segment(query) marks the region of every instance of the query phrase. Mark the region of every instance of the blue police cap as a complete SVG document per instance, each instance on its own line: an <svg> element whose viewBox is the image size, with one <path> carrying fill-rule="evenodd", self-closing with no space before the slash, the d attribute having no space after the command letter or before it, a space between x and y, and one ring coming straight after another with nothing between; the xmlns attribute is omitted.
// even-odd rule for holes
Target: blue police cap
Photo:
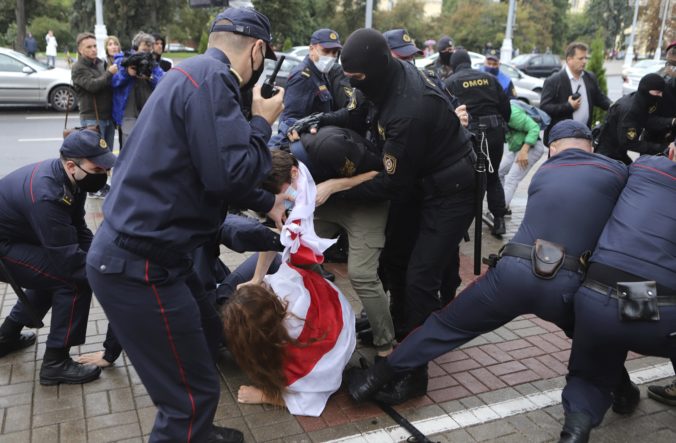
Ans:
<svg viewBox="0 0 676 443"><path fill-rule="evenodd" d="M574 120L564 120L554 125L549 133L549 143L553 142L560 139L569 138L578 138L592 140L592 134L590 129L585 125Z"/></svg>
<svg viewBox="0 0 676 443"><path fill-rule="evenodd" d="M442 36L437 43L437 51L439 52L443 51L448 48L454 46L454 43L451 37L446 36Z"/></svg>
<svg viewBox="0 0 676 443"><path fill-rule="evenodd" d="M60 149L60 153L65 157L72 158L86 158L98 166L107 169L112 168L116 160L116 156L109 149L105 141L98 132L87 129L73 131L69 134L64 141Z"/></svg>
<svg viewBox="0 0 676 443"><path fill-rule="evenodd" d="M270 21L265 15L251 8L236 8L232 7L226 9L217 16L211 26L210 32L231 32L263 40L266 44L266 52L265 57L269 59L276 60L277 58L271 45L272 39ZM232 24L216 24L223 20L228 20Z"/></svg>
<svg viewBox="0 0 676 443"><path fill-rule="evenodd" d="M324 48L329 49L337 48L341 49L342 47L338 33L336 31L329 29L325 28L317 30L312 34L310 42L312 44L318 44Z"/></svg>
<svg viewBox="0 0 676 443"><path fill-rule="evenodd" d="M389 47L398 57L409 57L418 54L423 54L423 51L418 48L413 44L412 40L406 30L407 29L395 29L384 32L383 34L387 41Z"/></svg>

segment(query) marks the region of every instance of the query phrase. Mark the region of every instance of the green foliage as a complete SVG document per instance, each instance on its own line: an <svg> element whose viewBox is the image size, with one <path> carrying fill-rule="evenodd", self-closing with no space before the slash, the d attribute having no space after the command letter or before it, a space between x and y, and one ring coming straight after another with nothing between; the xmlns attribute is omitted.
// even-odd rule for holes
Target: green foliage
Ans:
<svg viewBox="0 0 676 443"><path fill-rule="evenodd" d="M283 48L282 46L282 51L285 52L289 51L293 46L293 44L290 38L288 36L284 41Z"/></svg>
<svg viewBox="0 0 676 443"><path fill-rule="evenodd" d="M53 31L58 43L58 52L63 52L68 51L72 52L76 51L75 39L76 35L73 34L67 23L51 17L41 16L33 19L28 28L32 33L37 42L40 51L44 51L46 48L45 36L49 30Z"/></svg>
<svg viewBox="0 0 676 443"><path fill-rule="evenodd" d="M605 95L608 92L606 76L606 72L604 67L605 49L602 32L598 31L596 36L591 44L591 52L590 59L587 65L586 69L594 74L597 78L600 89ZM604 122L606 111L595 107L593 113L592 122Z"/></svg>
<svg viewBox="0 0 676 443"><path fill-rule="evenodd" d="M7 47L14 47L15 42L17 35L17 28L16 23L11 23L7 28L4 34L0 34L0 46ZM17 48L20 50L23 50L23 48Z"/></svg>
<svg viewBox="0 0 676 443"><path fill-rule="evenodd" d="M399 0L396 4L390 11L380 11L374 13L373 24L375 28L383 32L392 29L405 28L413 40L420 46L427 39L426 36L428 32L428 25L424 16L424 5L422 0Z"/></svg>
<svg viewBox="0 0 676 443"><path fill-rule="evenodd" d="M623 35L624 29L631 24L634 0L590 0L585 12L589 19L588 35L595 35L597 31L601 30L605 46L611 48L618 48L623 47L624 42Z"/></svg>

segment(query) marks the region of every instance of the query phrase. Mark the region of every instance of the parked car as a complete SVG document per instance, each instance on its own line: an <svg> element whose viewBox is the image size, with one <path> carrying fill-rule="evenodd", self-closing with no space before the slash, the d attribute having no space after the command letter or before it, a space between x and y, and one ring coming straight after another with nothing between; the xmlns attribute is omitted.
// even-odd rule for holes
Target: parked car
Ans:
<svg viewBox="0 0 676 443"><path fill-rule="evenodd" d="M415 59L415 66L419 69L425 69L431 67L435 62L439 56L438 52L427 57ZM485 56L476 52L468 51L471 61L472 67L479 63L483 64Z"/></svg>
<svg viewBox="0 0 676 443"><path fill-rule="evenodd" d="M501 63L500 68L501 72L510 78L515 87L518 87L536 92L541 93L545 79L531 76L528 75L514 66L510 63ZM473 64L473 68L479 69L483 66L483 62Z"/></svg>
<svg viewBox="0 0 676 443"><path fill-rule="evenodd" d="M562 63L560 57L554 54L523 54L512 59L511 64L525 73L532 76L545 78L559 71L562 67Z"/></svg>
<svg viewBox="0 0 676 443"><path fill-rule="evenodd" d="M5 48L0 48L0 105L36 105L49 106L58 111L63 112L69 109L76 109L76 100L71 78L70 70L59 68L52 68L46 64L35 60L15 51Z"/></svg>
<svg viewBox="0 0 676 443"><path fill-rule="evenodd" d="M298 58L303 59L309 52L309 46L297 46L293 47L288 51L285 53Z"/></svg>
<svg viewBox="0 0 676 443"><path fill-rule="evenodd" d="M640 79L647 74L657 72L665 66L665 60L643 60L636 63L632 66L628 68L624 68L622 71L622 77L623 81L622 92L624 96L637 90Z"/></svg>
<svg viewBox="0 0 676 443"><path fill-rule="evenodd" d="M516 99L517 99L534 106L539 107L540 105L541 96L539 92L535 92L531 90L515 85Z"/></svg>
<svg viewBox="0 0 676 443"><path fill-rule="evenodd" d="M285 53L275 52L278 58L283 54L285 58L279 71L276 78L275 84L281 87L285 88L290 74L295 67L302 62L303 59ZM271 76L277 62L269 59L265 59L263 73L257 83L261 84Z"/></svg>
<svg viewBox="0 0 676 443"><path fill-rule="evenodd" d="M195 49L191 47L186 46L180 43L168 43L167 45L166 52L195 52Z"/></svg>

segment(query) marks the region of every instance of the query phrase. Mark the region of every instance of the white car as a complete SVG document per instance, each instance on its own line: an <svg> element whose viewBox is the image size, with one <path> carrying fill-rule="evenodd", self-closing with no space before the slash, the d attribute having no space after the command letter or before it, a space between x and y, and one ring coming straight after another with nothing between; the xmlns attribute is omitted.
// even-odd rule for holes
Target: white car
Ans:
<svg viewBox="0 0 676 443"><path fill-rule="evenodd" d="M636 91L638 87L638 84L642 77L650 73L656 73L665 66L666 60L643 60L638 62L629 68L624 68L622 72L623 83L622 90L623 95L626 95Z"/></svg>
<svg viewBox="0 0 676 443"><path fill-rule="evenodd" d="M419 69L423 69L431 67L437 59L440 54L437 52L427 57L415 59L415 66ZM484 63L485 56L476 52L468 51L471 61L472 66L474 66L478 63Z"/></svg>
<svg viewBox="0 0 676 443"><path fill-rule="evenodd" d="M309 46L296 46L284 53L289 55L300 59L304 59L307 54L308 56L309 50Z"/></svg>
<svg viewBox="0 0 676 443"><path fill-rule="evenodd" d="M61 68L52 68L45 64L28 57L18 52L5 48L0 48L0 105L37 105L50 106L57 111L64 112L68 109L72 110L76 108L76 101L72 83L70 70Z"/></svg>
<svg viewBox="0 0 676 443"><path fill-rule="evenodd" d="M167 45L166 52L195 52L195 49L191 47L186 46L180 43L168 43Z"/></svg>

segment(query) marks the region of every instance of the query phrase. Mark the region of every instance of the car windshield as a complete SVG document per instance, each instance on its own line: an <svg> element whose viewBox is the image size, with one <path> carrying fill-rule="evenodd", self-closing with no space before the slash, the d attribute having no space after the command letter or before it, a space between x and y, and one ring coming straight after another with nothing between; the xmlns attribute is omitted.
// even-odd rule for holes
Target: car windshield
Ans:
<svg viewBox="0 0 676 443"><path fill-rule="evenodd" d="M53 69L45 63L35 60L24 55L18 52L12 51L9 55L12 57L36 70L40 71L49 69Z"/></svg>
<svg viewBox="0 0 676 443"><path fill-rule="evenodd" d="M511 63L517 65L525 63L530 59L531 55L532 54L522 54L512 59Z"/></svg>

